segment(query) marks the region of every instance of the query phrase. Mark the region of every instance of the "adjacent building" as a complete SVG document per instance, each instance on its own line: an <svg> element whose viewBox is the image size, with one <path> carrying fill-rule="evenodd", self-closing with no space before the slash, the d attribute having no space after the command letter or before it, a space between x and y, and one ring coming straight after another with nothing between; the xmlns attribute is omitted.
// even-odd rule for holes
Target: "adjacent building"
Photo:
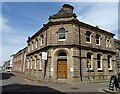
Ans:
<svg viewBox="0 0 120 94"><path fill-rule="evenodd" d="M120 73L120 40L116 39L114 39L115 46L116 52L116 58L117 68L117 72Z"/></svg>
<svg viewBox="0 0 120 94"><path fill-rule="evenodd" d="M70 5L66 4L64 4L60 10L59 11L59 12L49 17L49 20L47 24L44 24L42 28L32 36L28 38L27 43L27 48L21 51L20 51L16 54L14 56L13 64L14 70L19 71L24 70L26 74L37 77L41 80L46 79L44 80L58 81L62 79L62 80L67 81L83 81L104 80L108 80L113 74L117 74L116 65L116 55L115 57L116 51L114 45L114 36L115 34L109 32L101 29L97 26L95 27L80 21L77 19L77 15L73 12L74 7ZM21 61L26 54L26 61L26 62ZM27 53L23 55L24 50L25 51Z"/></svg>
<svg viewBox="0 0 120 94"><path fill-rule="evenodd" d="M7 60L9 61L5 61L2 67L3 72L11 72L12 70L12 64L11 60Z"/></svg>
<svg viewBox="0 0 120 94"><path fill-rule="evenodd" d="M23 49L18 51L17 53L13 55L13 71L20 72L25 72L25 67L26 57L26 53L27 47L23 48Z"/></svg>

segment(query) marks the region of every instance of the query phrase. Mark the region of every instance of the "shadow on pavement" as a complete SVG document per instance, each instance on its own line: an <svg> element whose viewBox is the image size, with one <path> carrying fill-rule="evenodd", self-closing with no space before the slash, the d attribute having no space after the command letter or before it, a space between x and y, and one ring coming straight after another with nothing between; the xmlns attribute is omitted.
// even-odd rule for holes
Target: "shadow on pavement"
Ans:
<svg viewBox="0 0 120 94"><path fill-rule="evenodd" d="M22 84L24 85L20 84L12 84L8 85L2 86L2 94L18 94L19 93L24 94L22 93L27 94L33 94L44 93L42 94L47 93L48 93L55 94L53 93L58 94L66 94L64 93L59 91L52 88L50 88L46 86L38 86L32 85Z"/></svg>
<svg viewBox="0 0 120 94"><path fill-rule="evenodd" d="M14 76L14 74L12 73L2 72L4 73L0 73L0 80L8 79L12 76Z"/></svg>

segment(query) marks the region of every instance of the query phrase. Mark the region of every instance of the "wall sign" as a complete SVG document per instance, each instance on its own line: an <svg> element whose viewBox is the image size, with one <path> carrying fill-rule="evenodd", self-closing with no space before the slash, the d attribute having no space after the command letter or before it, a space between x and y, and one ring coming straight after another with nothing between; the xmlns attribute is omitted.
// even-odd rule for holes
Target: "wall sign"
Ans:
<svg viewBox="0 0 120 94"><path fill-rule="evenodd" d="M51 68L51 73L53 70L53 68Z"/></svg>
<svg viewBox="0 0 120 94"><path fill-rule="evenodd" d="M71 68L70 71L73 72L73 68Z"/></svg>
<svg viewBox="0 0 120 94"><path fill-rule="evenodd" d="M43 60L47 60L47 52L42 52L42 58Z"/></svg>

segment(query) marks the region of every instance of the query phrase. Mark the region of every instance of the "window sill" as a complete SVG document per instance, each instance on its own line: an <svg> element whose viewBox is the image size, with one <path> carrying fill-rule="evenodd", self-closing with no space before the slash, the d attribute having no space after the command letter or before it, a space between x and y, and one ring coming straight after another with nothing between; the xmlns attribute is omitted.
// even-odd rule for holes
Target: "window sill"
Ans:
<svg viewBox="0 0 120 94"><path fill-rule="evenodd" d="M66 39L60 39L57 41L66 41Z"/></svg>
<svg viewBox="0 0 120 94"><path fill-rule="evenodd" d="M87 41L85 42L91 44L91 42L87 42Z"/></svg>
<svg viewBox="0 0 120 94"><path fill-rule="evenodd" d="M108 69L109 71L113 71L113 69Z"/></svg>
<svg viewBox="0 0 120 94"><path fill-rule="evenodd" d="M100 46L100 44L95 44L98 46Z"/></svg>

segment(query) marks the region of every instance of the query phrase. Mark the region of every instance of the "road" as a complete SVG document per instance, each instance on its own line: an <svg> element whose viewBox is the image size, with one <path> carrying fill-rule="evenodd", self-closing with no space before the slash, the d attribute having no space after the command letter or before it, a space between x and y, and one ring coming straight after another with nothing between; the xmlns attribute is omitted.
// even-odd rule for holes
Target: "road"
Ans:
<svg viewBox="0 0 120 94"><path fill-rule="evenodd" d="M47 83L43 83L31 81L24 78L18 77L20 76L15 76L15 75L11 73L12 74L4 74L2 80L1 78L0 82L2 82L2 86L1 84L2 90L2 94L8 93L9 94L15 94L19 92L26 92L25 94L27 93L32 94L43 92L45 93L46 92L50 92L60 94L58 93L62 94L63 92L63 94L71 92L87 92L85 93L90 92L101 92L100 89L103 88L108 88L109 83L108 82L100 83L80 83L80 82L72 84L60 83L55 83L51 82Z"/></svg>

